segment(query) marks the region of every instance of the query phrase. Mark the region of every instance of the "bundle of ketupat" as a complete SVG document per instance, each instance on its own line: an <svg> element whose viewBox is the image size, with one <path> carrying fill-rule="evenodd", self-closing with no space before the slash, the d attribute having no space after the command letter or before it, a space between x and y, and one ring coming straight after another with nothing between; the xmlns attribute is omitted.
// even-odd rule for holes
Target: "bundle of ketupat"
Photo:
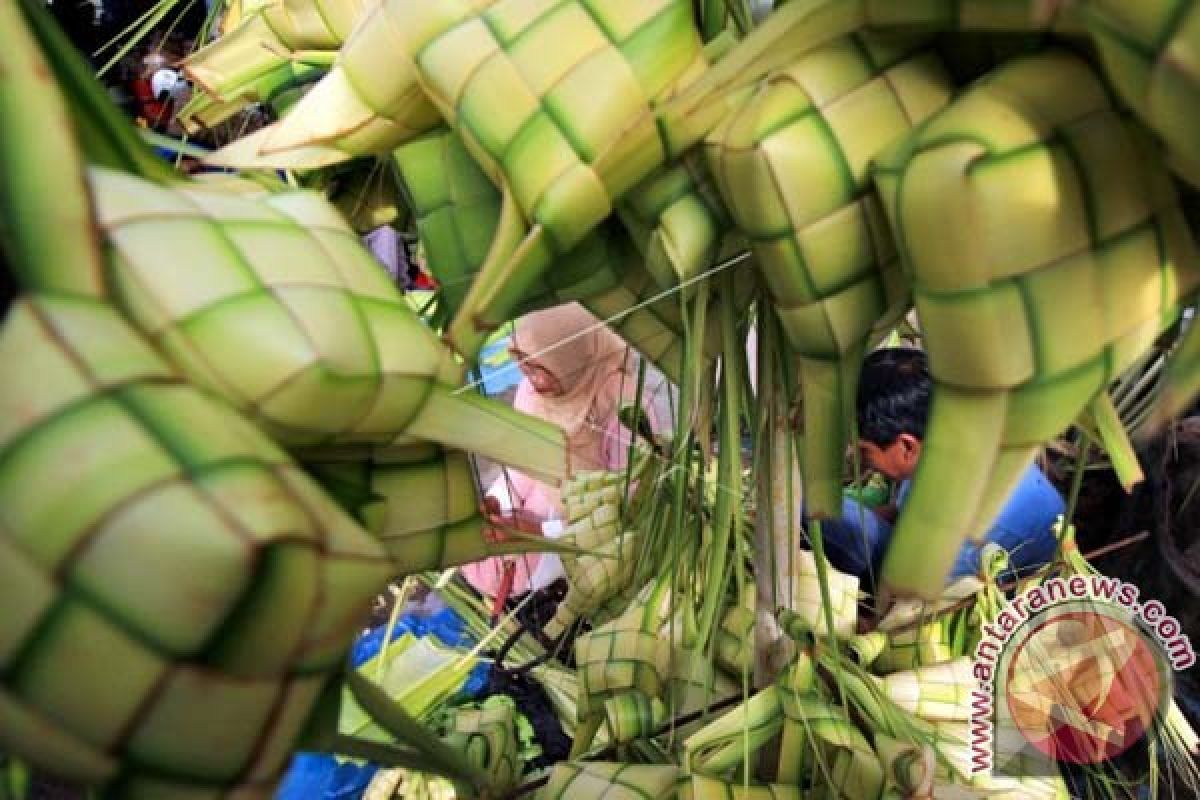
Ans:
<svg viewBox="0 0 1200 800"><path fill-rule="evenodd" d="M1008 562L984 561L984 582L974 576L967 576L948 586L937 601L930 603L913 600L896 603L876 625L874 631L863 635L855 646L860 655L859 662L879 672L889 672L945 662L966 651L970 641L979 634L980 623L980 606L985 603Z"/></svg>
<svg viewBox="0 0 1200 800"><path fill-rule="evenodd" d="M41 113L44 138L63 147L49 155L24 135L28 120L4 114L0 149L33 171L5 170L0 195L6 217L23 189L28 207L46 216L36 224L4 227L6 253L28 295L8 310L0 335L6 374L38 377L6 382L0 394L6 414L2 520L6 602L3 748L42 768L101 787L112 797L269 796L327 684L334 678L371 600L396 571L377 541L336 505L263 429L295 448L318 443L412 447L417 426L431 441L466 436L486 450L524 417L505 407L451 395L462 374L366 255L345 222L315 194L294 192L267 199L238 185L163 183L97 166L86 172L75 143L75 125L103 133L113 161L141 146L85 92L72 120L21 14L45 12L8 5L1 9L0 106ZM560 431L529 419L531 428L509 440L535 459L550 455L533 473L565 473ZM421 409L436 395L469 414L421 420ZM378 343L399 333L407 340L410 361ZM463 427L472 414L489 421L473 435ZM364 432L377 422L397 428Z"/></svg>
<svg viewBox="0 0 1200 800"><path fill-rule="evenodd" d="M279 93L291 87L314 82L331 62L358 18L370 4L367 0L272 0L239 17L237 25L228 30L216 41L204 47L185 60L184 72L200 91L179 116L181 122L193 131L218 124L250 104L270 101Z"/></svg>
<svg viewBox="0 0 1200 800"><path fill-rule="evenodd" d="M666 707L663 701L668 688L671 642L660 635L665 597L662 592L649 591L645 606L635 602L624 615L579 637L575 645L580 684L578 712L580 725L573 751L582 754L590 747L592 734L603 724L611 741L622 744L651 736L665 720Z"/></svg>
<svg viewBox="0 0 1200 800"><path fill-rule="evenodd" d="M483 168L502 188L505 203L526 229L496 242L448 335L461 354L473 355L480 334L507 319L531 284L556 257L565 254L612 211L613 203L671 152L649 112L653 101L666 93L686 72L703 66L701 47L686 3L664 0L633 5L588 1L534 10L496 5L481 17L462 17L437 32L437 40L421 47L420 72L435 104L463 134ZM646 123L635 129L630 124L640 118Z"/></svg>
<svg viewBox="0 0 1200 800"><path fill-rule="evenodd" d="M1180 315L1178 303L1200 286L1200 259L1168 175L1144 130L1113 108L1103 85L1085 63L1068 53L1053 51L1016 60L989 75L877 159L876 179L913 289L936 388L917 474L884 563L883 582L894 591L928 596L942 581L964 535L981 537L1040 446L1067 426ZM968 430L973 445L961 446Z"/></svg>
<svg viewBox="0 0 1200 800"><path fill-rule="evenodd" d="M612 0L391 0L366 8L332 74L280 125L243 140L224 155L312 167L392 147L448 124L498 199L495 226L474 240L481 276L461 302L455 346L470 357L480 332L530 305L575 290L605 316L627 313L623 329L640 347L674 336L658 355L687 375L686 317L658 301L644 308L658 280L665 289L691 279L699 266L721 260L719 206L699 193L704 178L680 160L744 100L752 110L783 83L802 88L832 129L834 142L799 148L824 168L857 149L799 74L814 68L816 81L880 91L888 100L866 110L879 116L913 89L895 72L911 62L864 70L815 69L825 55L798 59L829 40L869 27L1090 34L1118 92L1165 142L1170 165L1188 178L1187 109L1172 99L1194 94L1195 3L1134 13L1101 0L951 4L795 0L779 8L710 68L685 2L629 4ZM70 342L81 354L101 345L121 354L136 340L163 371L112 391L144 396L184 389L254 433L249 421L308 458L317 447L375 461L333 469L403 569L441 565L489 551L480 539L461 449L478 449L549 477L562 477L561 441L554 432L459 392L462 365L425 330L353 242L353 233L315 198L291 191L264 200L93 166L86 181L44 65L29 60L12 7L0 10L0 206L7 253L25 286L39 296L18 302L8 321L15 331L34 307L50 318L74 303L133 326L99 325L96 342ZM1092 398L1178 316L1177 305L1197 287L1194 245L1166 173L1160 143L1113 107L1101 76L1074 56L1042 55L1004 65L925 122L878 160L877 184L892 232L867 226L877 255L894 243L914 287L938 383L937 415L923 472L889 559L891 590L933 594L962 534L978 533L1034 447L1091 405L1095 417L1104 409ZM858 793L891 796L928 792L930 754L962 763L957 658L1000 593L855 637L854 592L825 568L813 569L784 622L797 636L797 660L779 681L695 746L696 764L717 774L638 771L627 787L647 797L662 793L767 796L795 791L795 785L737 787L745 721L757 746L780 732L802 753L789 767L845 796L855 787L841 778L853 770ZM658 564L663 532L622 522L591 538L577 531L590 552L565 557L574 590L566 618L623 622L598 632L638 634L635 681L607 676L592 687L617 739L636 745L678 690L706 674L660 669L649 640L665 629L624 615L642 576L636 563ZM709 654L748 627L744 549L729 503L721 513L692 508L679 551L704 564L668 576L688 601L671 653ZM170 728L188 753L146 766L137 731L100 755L120 774L112 793L170 795L158 784L145 788L148 769L191 783L178 794L216 793L242 782L249 797L265 794L292 733L269 731L271 756L234 767L196 749L216 724ZM321 52L259 58L257 53L223 77L239 87L233 105L323 68L346 35L349 11L331 22L317 18L333 0L293 0L265 6L224 53L238 60L235 44L283 37L260 26L280 13ZM820 454L808 459L814 509L833 510L831 435L842 430L852 383L839 372L831 404L810 385L808 435ZM744 407L698 397L697 438L721 426L721 484L730 485ZM326 497L312 488L296 511L322 536L333 530L373 551L367 560L383 573L395 568ZM158 442L185 435L173 402L143 401L127 429ZM1176 410L1195 396L1198 333L1180 349L1170 368L1165 408ZM628 773L565 767L555 791L599 791ZM635 257L608 259L618 206L655 277ZM45 699L45 687L27 674L23 654L5 681L22 699ZM740 382L730 305L714 304L727 363ZM270 556L241 579L268 594L282 581ZM1054 796L1058 784L1002 782L967 789ZM871 202L865 160L854 156L849 204ZM104 715L59 718L50 730L93 736ZM52 590L66 597L126 595L73 582ZM360 588L318 585L322 597L355 605ZM269 517L279 509L258 499L225 510ZM205 679L224 679L221 653L204 652ZM931 501L931 485L963 501L956 511ZM115 628L133 627L114 608L92 614ZM83 125L90 158L111 143ZM345 641L331 632L321 676ZM748 672L749 651L727 652L741 676ZM240 717L237 736L259 735L257 720ZM793 218L797 238L825 221ZM702 14L748 26L749 13ZM34 549L53 539L35 519ZM957 450L957 434L990 445ZM36 584L18 558L2 564ZM22 385L4 390L26 412ZM289 721L309 700L284 703ZM290 460L260 462L292 475ZM849 376L855 355L836 351ZM25 643L31 653L44 645L39 635Z"/></svg>
<svg viewBox="0 0 1200 800"><path fill-rule="evenodd" d="M785 611L780 624L797 642L794 659L773 684L694 734L684 743L688 771L736 783L737 771L764 746L778 737L778 752L769 779L785 786L805 786L823 796L848 798L935 796L987 796L999 792L1020 796L1066 797L1061 780L1053 777L1017 779L971 775L965 735L971 711L970 692L977 684L970 657L978 636L956 641L958 648L947 660L910 670L875 673L880 667L877 647L863 655L870 634L842 637L836 649L831 649L817 629L825 623ZM955 616L978 609L983 595L963 597L960 591L917 615L927 624L951 625Z"/></svg>
<svg viewBox="0 0 1200 800"><path fill-rule="evenodd" d="M0 453L1 594L6 611L0 633L5 680L0 699L5 711L0 737L4 749L50 771L109 788L115 796L183 797L203 786L237 788L246 797L268 797L324 685L336 671L370 602L394 572L380 546L331 501L286 454L219 398L188 385L113 309L87 298L46 297L23 300L11 310L0 332L0 358L8 375L35 372L37 380L6 382L0 396L6 422Z"/></svg>
<svg viewBox="0 0 1200 800"><path fill-rule="evenodd" d="M449 334L457 350L469 358L477 353L483 333L507 319L554 258L565 254L610 213L615 202L659 167L699 140L718 121L725 90L721 72L709 84L692 86L708 65L686 2L669 0L631 6L600 0L541 6L461 0L434 8L406 0L387 0L363 15L332 71L279 124L237 142L217 157L219 163L247 166L317 166L337 155L383 153L434 127L427 114L429 101L462 134L469 150L503 192L502 236L496 236L486 262ZM784 10L784 24L748 45L729 66L736 75L803 19L819 18L825 2L816 9ZM851 9L801 37L819 43L858 21ZM655 110L685 86L690 93L665 116ZM401 68L379 69L383 57Z"/></svg>
<svg viewBox="0 0 1200 800"><path fill-rule="evenodd" d="M840 517L843 463L861 360L878 322L908 307L895 250L869 179L872 157L950 101L951 85L937 58L924 49L921 38L855 35L818 49L769 77L744 103L733 110L705 142L709 165L736 224L751 242L761 273L798 361L804 406L804 471L807 514L817 517Z"/></svg>
<svg viewBox="0 0 1200 800"><path fill-rule="evenodd" d="M337 213L316 194L301 192L274 194L263 200L233 196L203 187L163 187L123 174L97 169L89 173L97 221L108 246L107 289L120 307L192 380L223 395L269 432L293 448L351 444L384 445L426 440L506 459L499 451L521 443L520 470L552 479L564 475L560 433L551 426L457 389L463 370L407 304ZM165 266L159 256L160 242L169 239L179 248L177 258ZM383 346L390 341L404 341L404 348Z"/></svg>
<svg viewBox="0 0 1200 800"><path fill-rule="evenodd" d="M456 316L496 237L500 224L512 225L513 219L501 219L501 195L466 149L460 134L442 127L397 148L393 155L430 271L439 282L437 320L445 324ZM586 237L529 289L519 308L523 311L578 300L675 381L681 373L682 347L680 340L681 323L676 306L669 298L640 307L650 296L651 283L626 237L616 224L607 224Z"/></svg>
<svg viewBox="0 0 1200 800"><path fill-rule="evenodd" d="M957 738L970 716L969 692L976 684L970 655L979 636L980 625L999 609L997 582L1006 569L1006 559L988 556L984 574L958 582L935 604L899 606L875 633L857 634L857 583L806 552L795 572L799 583L780 621L798 645L792 662L771 686L699 730L684 729L680 791L736 792L742 783L737 769L769 742L779 739L779 755L768 785L745 785L748 796L793 792L802 787L845 798L930 796L931 791L977 797L999 792L1020 796L1064 797L1062 783L1054 778L970 777L969 765L956 773L954 765L963 763L967 740ZM574 755L583 755L592 731L601 726L616 744L634 745L644 741L670 742L677 734L669 721L683 712L671 659L688 654L670 647L688 636L687 626L671 615L661 581L658 590L648 587L631 600L621 617L578 639L581 732ZM620 477L615 474L590 477L591 490L568 494L568 512L577 519L613 506L619 497ZM717 674L716 682L690 686L691 698L699 709L714 699L713 689L724 682ZM603 786L624 786L620 775L608 775ZM692 662L708 660L704 653L690 652ZM665 788L660 797L678 796ZM830 616L835 637L828 637ZM600 782L590 794L602 793Z"/></svg>
<svg viewBox="0 0 1200 800"><path fill-rule="evenodd" d="M5 189L60 227L38 224L14 229L11 241L18 278L29 291L111 298L186 376L223 396L290 447L351 443L404 445L419 439L491 453L503 463L502 449L521 450L520 469L556 480L566 473L561 434L554 427L468 393L457 392L463 370L399 295L338 214L314 193L290 192L264 197L225 191L220 184L159 184L136 176L98 167L83 171L59 95L48 93L35 101L61 121L50 128L67 149L53 159L33 156L30 163L46 167L45 180L30 184L19 171L9 174ZM15 82L7 96L16 103L31 96ZM160 250L169 241L176 257L164 263ZM382 345L395 337L407 342L403 350ZM29 141L9 138L18 153Z"/></svg>
<svg viewBox="0 0 1200 800"><path fill-rule="evenodd" d="M658 252L690 268L708 258L715 232L691 213L673 212L654 185L683 172L673 160L713 128L766 70L793 66L800 57L833 38L867 28L877 31L1023 33L1093 37L1116 86L1150 122L1170 140L1179 140L1162 98L1192 91L1190 72L1174 65L1186 62L1192 49L1189 6L1173 15L1157 10L1135 18L1107 3L969 2L954 6L811 0L784 5L737 42L704 54L680 2L663 3L629 12L596 0L563 6L460 0L435 13L411 0L392 0L365 10L330 77L272 132L237 142L231 163L305 163L310 152L342 147L346 153L382 153L434 126L437 116L454 126L508 201L510 232L494 238L482 280L471 290L470 310L455 323L451 337L460 351L472 356L479 342L475 324L490 328L515 311L550 262L546 249L560 254L617 205L638 221L640 242L652 227L654 240L645 248L649 266L667 280ZM696 12L708 40L728 26L745 29L749 15L704 8ZM463 44L477 45L469 63L450 68L444 54ZM833 492L822 490L813 500L818 513L834 513ZM522 151L536 150L541 162L526 170L517 162ZM525 56L533 49L556 54L540 68ZM1192 394L1182 373L1173 407ZM652 40L660 59L642 60L643 45ZM618 63L635 77L624 92ZM573 199L554 211L555 198L571 192ZM575 94L571 87L587 77L589 91ZM659 141L647 133L651 119L659 125ZM604 191L583 181L586 173L598 179ZM829 443L840 437L812 436L807 441ZM384 59L400 63L402 69L383 69ZM522 146L541 135L543 148ZM601 94L622 102L592 103ZM304 0L294 0L294 12L307 7ZM633 104L635 82L644 96ZM666 217L694 220L677 226ZM831 430L810 419L813 431Z"/></svg>
<svg viewBox="0 0 1200 800"><path fill-rule="evenodd" d="M578 554L564 553L560 556L568 585L567 593L543 632L550 640L556 640L583 616L597 611L622 593L630 589L640 537L637 531L627 529L621 515L622 496L628 476L622 472L583 472L564 483L561 491L568 525L560 542L579 549Z"/></svg>

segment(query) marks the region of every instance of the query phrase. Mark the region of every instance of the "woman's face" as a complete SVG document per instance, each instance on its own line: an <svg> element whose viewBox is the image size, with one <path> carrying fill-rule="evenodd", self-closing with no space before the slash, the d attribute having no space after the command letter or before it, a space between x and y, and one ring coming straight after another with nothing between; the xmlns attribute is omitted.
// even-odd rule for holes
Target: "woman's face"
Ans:
<svg viewBox="0 0 1200 800"><path fill-rule="evenodd" d="M522 373L539 395L554 396L562 395L565 389L558 377L536 361L530 358L522 351L514 347L510 349L510 353L517 363Z"/></svg>

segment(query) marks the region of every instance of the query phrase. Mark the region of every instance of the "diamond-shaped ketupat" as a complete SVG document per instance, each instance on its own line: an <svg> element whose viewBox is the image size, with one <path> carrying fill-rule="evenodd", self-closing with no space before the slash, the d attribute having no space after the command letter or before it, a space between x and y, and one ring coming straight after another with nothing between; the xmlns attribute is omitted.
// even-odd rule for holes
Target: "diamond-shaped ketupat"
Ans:
<svg viewBox="0 0 1200 800"><path fill-rule="evenodd" d="M410 307L338 213L321 196L306 192L287 192L261 198L240 196L195 184L167 187L114 171L94 169L89 173L98 222L108 249L110 290L117 304L191 381L222 396L285 446L300 448L321 445L386 445L411 442L405 436L470 450L551 480L561 479L566 468L561 433L553 426L471 393L459 393L463 368ZM177 255L163 258L164 235L171 241Z"/></svg>
<svg viewBox="0 0 1200 800"><path fill-rule="evenodd" d="M352 29L354 22L369 4L366 0L289 0L285 3L263 3L231 26L235 15L230 9L221 37L189 56L183 65L186 74L197 88L197 95L180 113L181 122L192 128L214 126L252 103L269 101L272 91L303 74L306 69L295 56L303 52L309 59L314 52L334 53Z"/></svg>
<svg viewBox="0 0 1200 800"><path fill-rule="evenodd" d="M869 159L949 101L952 86L937 57L927 51L923 39L853 35L816 50L773 75L711 134L705 144L711 171L736 225L749 239L791 345L800 356L800 374L804 397L805 431L803 459L807 513L821 518L841 515L841 477L860 363L870 336L883 318L896 316L906 306L895 249L869 178Z"/></svg>
<svg viewBox="0 0 1200 800"><path fill-rule="evenodd" d="M884 564L884 583L904 594L936 597L964 536L982 536L1042 443L1060 432L1179 315L1179 301L1200 287L1200 258L1162 159L1149 136L1112 106L1107 91L1088 65L1068 53L1052 51L1012 61L983 79L877 159L876 181L911 281L936 388L922 456Z"/></svg>
<svg viewBox="0 0 1200 800"><path fill-rule="evenodd" d="M39 297L18 301L0 329L0 361L12 377L39 370L38 379L6 381L0 392L5 427L0 435L0 598L6 612L0 624L0 704L5 708L0 736L4 749L56 774L108 787L111 796L173 796L185 786L237 787L251 796L269 794L324 683L343 658L370 602L395 571L378 543L328 500L281 450L219 398L187 385L113 309L89 298Z"/></svg>

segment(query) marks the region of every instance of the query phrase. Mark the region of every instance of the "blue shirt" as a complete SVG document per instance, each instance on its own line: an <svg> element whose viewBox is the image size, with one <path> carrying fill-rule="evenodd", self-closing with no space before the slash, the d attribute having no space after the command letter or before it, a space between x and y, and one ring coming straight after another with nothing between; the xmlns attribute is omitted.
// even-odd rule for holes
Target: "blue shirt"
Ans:
<svg viewBox="0 0 1200 800"><path fill-rule="evenodd" d="M1026 574L1049 562L1058 550L1053 528L1057 518L1065 513L1064 499L1034 463L1029 467L994 521L983 542L966 541L955 559L948 580L979 573L981 552L987 543L996 543L1009 553L1010 567L1016 574ZM843 519L822 521L822 532L827 556L835 568L867 580L879 571L892 534L892 525L850 497L843 497ZM912 484L905 480L897 492L897 506L902 508Z"/></svg>

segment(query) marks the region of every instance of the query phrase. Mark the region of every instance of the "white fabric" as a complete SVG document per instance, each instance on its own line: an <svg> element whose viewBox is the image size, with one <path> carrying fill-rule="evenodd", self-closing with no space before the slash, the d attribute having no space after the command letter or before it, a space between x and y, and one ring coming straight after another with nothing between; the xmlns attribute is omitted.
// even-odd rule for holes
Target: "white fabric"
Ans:
<svg viewBox="0 0 1200 800"><path fill-rule="evenodd" d="M530 589L535 590L544 588L552 583L560 577L566 577L559 555L552 553L543 553L540 558L533 574L530 579ZM542 534L549 539L556 539L562 536L565 530L563 522L557 519L550 519L543 522L542 527Z"/></svg>
<svg viewBox="0 0 1200 800"><path fill-rule="evenodd" d="M153 74L151 81L152 93L155 99L159 99L164 91L171 95L179 82L179 75L174 69L160 69Z"/></svg>

